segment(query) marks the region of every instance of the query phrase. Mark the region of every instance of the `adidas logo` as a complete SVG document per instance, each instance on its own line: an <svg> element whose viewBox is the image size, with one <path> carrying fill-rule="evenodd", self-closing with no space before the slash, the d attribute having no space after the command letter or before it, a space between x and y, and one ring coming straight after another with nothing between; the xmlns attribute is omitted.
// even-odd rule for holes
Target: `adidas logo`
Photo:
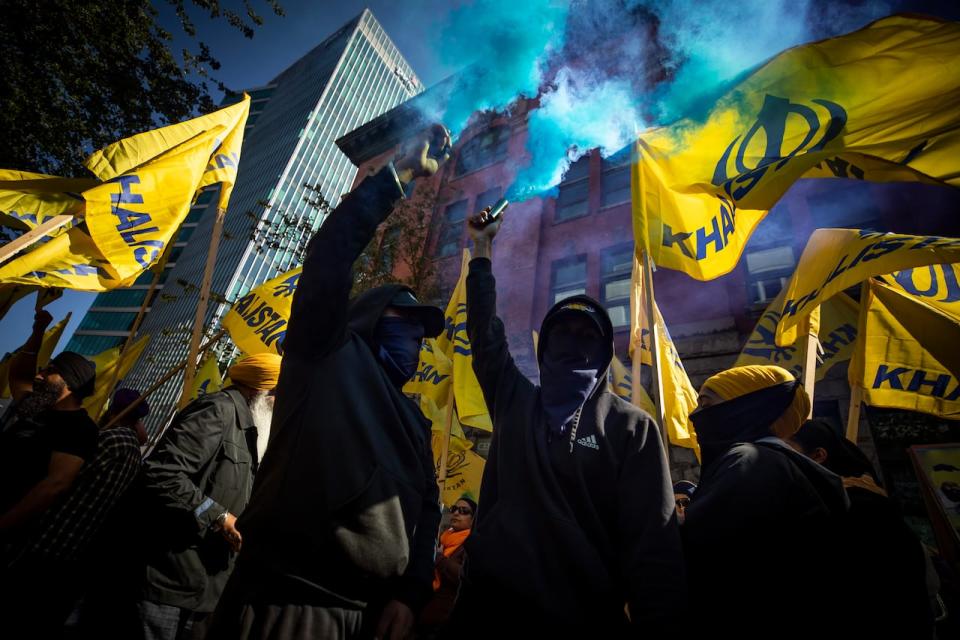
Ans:
<svg viewBox="0 0 960 640"><path fill-rule="evenodd" d="M591 435L578 439L577 442L578 444L586 447L599 450L599 447L595 435Z"/></svg>

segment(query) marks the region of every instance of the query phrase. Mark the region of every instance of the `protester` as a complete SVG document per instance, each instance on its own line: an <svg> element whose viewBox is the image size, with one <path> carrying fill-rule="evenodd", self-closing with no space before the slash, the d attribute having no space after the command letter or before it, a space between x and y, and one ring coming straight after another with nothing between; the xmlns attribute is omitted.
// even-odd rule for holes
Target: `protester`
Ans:
<svg viewBox="0 0 960 640"><path fill-rule="evenodd" d="M424 608L418 620L418 637L426 637L439 631L448 620L453 609L460 583L460 574L465 558L464 542L470 534L477 507L476 502L467 496L461 496L450 509L450 527L441 533L436 555L433 586L434 595Z"/></svg>
<svg viewBox="0 0 960 640"><path fill-rule="evenodd" d="M83 408L82 401L94 391L95 366L74 352L62 352L37 373L37 357L45 329L53 319L48 312L41 310L36 313L31 335L14 357L9 369L9 382L14 402L13 418L0 437L0 542L4 550L0 572L0 608L6 625L16 630L22 622L39 636L53 634L69 611L74 593L74 568L69 558L64 558L72 544L68 534L44 535L43 520L69 493L86 462L92 460L97 451L97 427Z"/></svg>
<svg viewBox="0 0 960 640"><path fill-rule="evenodd" d="M133 430L140 445L146 445L148 438L146 428L142 420L149 415L150 409L149 404L144 400L140 400L140 395L136 390L121 388L116 391L108 408L104 413L100 421L101 429L112 425L116 416L120 415L128 407L135 404L135 406L113 426L122 426Z"/></svg>
<svg viewBox="0 0 960 640"><path fill-rule="evenodd" d="M690 584L690 598L695 632L719 636L753 637L818 635L827 621L836 629L846 629L851 617L839 585L843 570L838 553L844 549L842 523L848 504L840 478L790 448L782 439L794 435L809 413L811 403L801 384L784 368L758 365L738 367L718 373L703 384L697 409L691 415L702 451L702 470L699 484L686 511L682 534ZM805 615L791 616L784 607L799 607Z"/></svg>
<svg viewBox="0 0 960 640"><path fill-rule="evenodd" d="M231 571L236 553L244 542L236 523L250 496L255 472L268 440L262 435L269 430L281 359L275 353L246 356L227 371L233 385L224 390L197 398L180 411L145 464L145 499L150 503L146 525L153 534L154 547L148 557L144 589L139 606L146 640L202 637Z"/></svg>
<svg viewBox="0 0 960 640"><path fill-rule="evenodd" d="M933 615L927 593L925 552L919 540L906 524L896 506L878 484L875 470L866 455L853 443L844 438L828 422L807 421L787 442L795 449L841 477L851 503L844 539L851 541L842 557L849 580L845 588L847 604L854 611L870 612L859 623L857 629L865 637L931 638L933 634Z"/></svg>
<svg viewBox="0 0 960 640"><path fill-rule="evenodd" d="M250 503L239 524L246 537L238 566L216 618L215 638L354 638L359 637L402 638L410 631L417 614L432 594L433 557L440 516L428 421L400 388L416 371L422 337L436 337L444 327L442 310L419 303L411 289L397 284L374 288L349 301L353 265L413 178L435 174L449 147L449 133L437 126L403 146L397 160L360 183L332 212L311 241L293 302L291 318L283 344L284 357L272 444Z"/></svg>
<svg viewBox="0 0 960 640"><path fill-rule="evenodd" d="M661 636L676 628L686 599L684 573L667 463L657 427L646 413L608 391L606 381L613 354L613 327L604 308L587 296L576 296L560 301L546 314L539 335L540 388L522 375L509 354L502 321L496 316L495 281L492 274L491 243L502 221L489 222L486 210L467 222L475 247L467 281L467 325L475 371L495 427L478 500L483 507L466 542L467 561L452 623L459 637L512 637L534 631L537 637L584 637L611 638L636 635Z"/></svg>
<svg viewBox="0 0 960 640"><path fill-rule="evenodd" d="M678 522L682 525L685 517L685 509L689 506L692 497L697 487L695 483L685 480L674 483L673 488Z"/></svg>

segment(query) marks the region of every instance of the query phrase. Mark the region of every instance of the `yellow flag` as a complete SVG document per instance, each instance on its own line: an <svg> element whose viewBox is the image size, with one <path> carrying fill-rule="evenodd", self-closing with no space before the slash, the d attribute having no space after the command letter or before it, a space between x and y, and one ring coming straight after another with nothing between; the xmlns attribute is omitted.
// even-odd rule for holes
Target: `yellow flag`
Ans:
<svg viewBox="0 0 960 640"><path fill-rule="evenodd" d="M485 465L485 459L470 449L472 442L451 436L447 456L447 475L441 493L441 499L445 505L452 505L465 494L476 500L480 492L480 485ZM432 437L432 446L434 454L435 470L439 475L443 435L433 430Z"/></svg>
<svg viewBox="0 0 960 640"><path fill-rule="evenodd" d="M228 330L233 341L242 351L249 354L270 353L280 353L280 346L285 335L291 311L292 301L303 267L297 267L253 289L234 303L232 307L223 317L222 326Z"/></svg>
<svg viewBox="0 0 960 640"><path fill-rule="evenodd" d="M99 181L91 178L66 178L14 170L0 170L0 225L22 230L32 229L58 215L83 213L84 202L81 192L96 185ZM61 226L54 234L65 232L66 228Z"/></svg>
<svg viewBox="0 0 960 640"><path fill-rule="evenodd" d="M70 320L72 312L68 312L66 316L52 327L45 332L37 355L37 363L38 369L45 367L49 362L54 351L61 337L63 332Z"/></svg>
<svg viewBox="0 0 960 640"><path fill-rule="evenodd" d="M190 399L194 400L202 395L206 395L220 390L222 386L221 374L219 368L216 357L211 356L205 359L201 366L198 370L193 382Z"/></svg>
<svg viewBox="0 0 960 640"><path fill-rule="evenodd" d="M654 306L656 320L655 327L658 333L658 361L660 368L663 386L663 406L668 436L671 444L694 450L698 460L700 459L700 450L693 424L688 417L697 406L698 394L688 377L658 307Z"/></svg>
<svg viewBox="0 0 960 640"><path fill-rule="evenodd" d="M652 361L649 336L651 327L646 319L646 311L643 287L643 267L636 255L633 260L630 295L631 333L628 348L628 355L632 358L637 347L641 349L641 363L650 365Z"/></svg>
<svg viewBox="0 0 960 640"><path fill-rule="evenodd" d="M434 412L448 404L451 398L452 380L452 364L444 352L436 346L436 339L429 338L424 340L421 349L417 371L411 380L404 385L403 392L409 394L419 394L421 408L425 416L432 420Z"/></svg>
<svg viewBox="0 0 960 640"><path fill-rule="evenodd" d="M879 277L879 279L894 288L904 292L937 309L949 315L960 318L960 269L960 263L931 265L903 270Z"/></svg>
<svg viewBox="0 0 960 640"><path fill-rule="evenodd" d="M776 335L777 345L792 344L796 339L796 328L805 315L840 291L860 283L870 277L925 265L958 262L960 258L960 239L931 236L919 236L846 229L817 229L810 237L792 277L786 288Z"/></svg>
<svg viewBox="0 0 960 640"><path fill-rule="evenodd" d="M159 155L142 165L84 192L86 203L86 225L96 246L115 271L117 279L124 280L137 276L157 261L189 212L194 194L198 189L208 161L224 129L217 127Z"/></svg>
<svg viewBox="0 0 960 640"><path fill-rule="evenodd" d="M225 210L236 179L244 131L250 105L250 97L246 93L241 101L207 115L132 136L112 144L92 154L85 162L85 166L102 181L109 181L154 161L168 150L206 133L217 131L215 145L203 172L203 176L196 189L215 183L223 183L220 194L219 207Z"/></svg>
<svg viewBox="0 0 960 640"><path fill-rule="evenodd" d="M879 20L853 33L788 49L765 63L721 98L703 123L689 120L641 134L636 181L644 186L634 201L634 231L639 249L648 241L656 265L683 271L697 279L710 280L732 271L753 229L791 185L800 177L842 177L862 180L944 182L960 186L956 158L960 145L960 88L960 23L899 15Z"/></svg>
<svg viewBox="0 0 960 640"><path fill-rule="evenodd" d="M9 385L9 368L14 354L7 354L11 357L4 358L0 364L0 398L10 398L12 395Z"/></svg>
<svg viewBox="0 0 960 640"><path fill-rule="evenodd" d="M612 386L613 392L620 397L629 402L633 402L632 397L632 375L630 370L620 361L618 357L614 356L612 363L612 371L613 375ZM639 386L640 396L634 404L652 416L655 416L656 410L652 400L642 385Z"/></svg>
<svg viewBox="0 0 960 640"><path fill-rule="evenodd" d="M94 421L99 419L114 388L115 384L123 380L133 366L140 358L149 341L149 336L144 335L129 346L121 355L119 346L113 347L89 358L94 364L96 369L95 392L83 401L83 407Z"/></svg>
<svg viewBox="0 0 960 640"><path fill-rule="evenodd" d="M861 316L859 347L849 369L850 384L863 388L865 402L871 406L912 410L952 419L960 419L960 385L956 374L938 356L955 354L960 343L960 321L938 311L915 298L876 282L871 282L864 304L866 310Z"/></svg>
<svg viewBox="0 0 960 640"><path fill-rule="evenodd" d="M471 348L466 328L466 279L470 257L469 251L464 249L462 256L461 273L445 312L445 331L436 338L436 347L448 357L452 364L452 380L458 417L463 424L488 431L492 431L492 423L478 382L472 366Z"/></svg>
<svg viewBox="0 0 960 640"><path fill-rule="evenodd" d="M781 291L762 314L733 366L762 365L775 365L789 370L798 380L801 376L806 356L806 339L801 335L794 343L781 347L776 345L775 332L780 316L784 291ZM840 293L823 303L819 309L820 318L818 336L822 349L822 357L818 359L815 380L822 380L833 365L849 360L852 355L857 334L858 304L846 294Z"/></svg>

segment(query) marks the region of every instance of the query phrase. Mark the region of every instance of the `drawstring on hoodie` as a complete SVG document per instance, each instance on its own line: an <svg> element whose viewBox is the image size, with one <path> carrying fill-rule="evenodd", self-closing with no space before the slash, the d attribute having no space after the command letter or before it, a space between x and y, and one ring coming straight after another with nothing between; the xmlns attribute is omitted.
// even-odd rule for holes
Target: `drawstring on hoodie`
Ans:
<svg viewBox="0 0 960 640"><path fill-rule="evenodd" d="M572 419L572 421L569 439L570 453L573 453L576 434L580 419L584 404L579 407L576 411Z"/></svg>

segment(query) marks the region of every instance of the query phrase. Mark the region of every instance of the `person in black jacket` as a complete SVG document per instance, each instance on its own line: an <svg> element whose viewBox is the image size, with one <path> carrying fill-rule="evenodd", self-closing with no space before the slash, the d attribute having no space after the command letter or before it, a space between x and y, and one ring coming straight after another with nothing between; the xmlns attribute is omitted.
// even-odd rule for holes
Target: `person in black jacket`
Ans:
<svg viewBox="0 0 960 640"><path fill-rule="evenodd" d="M919 539L906 524L895 504L878 484L875 471L867 456L826 422L815 420L806 422L787 442L797 450L842 477L851 505L846 521L847 531L845 539L851 541L842 556L847 583L845 588L847 609L856 613L855 629L864 637L933 638L933 617L927 593L925 552Z"/></svg>
<svg viewBox="0 0 960 640"><path fill-rule="evenodd" d="M419 304L410 288L396 284L373 288L351 301L352 266L413 178L434 174L449 145L449 134L439 124L404 147L396 161L362 181L332 212L311 240L293 301L268 455L259 473L251 500L238 525L244 533L244 547L216 618L211 638L400 638L408 633L420 609L432 595L433 559L441 514L430 441L430 424L400 388L416 371L422 337L436 337L444 328L441 309Z"/></svg>
<svg viewBox="0 0 960 640"><path fill-rule="evenodd" d="M262 450L258 450L258 430L268 430L281 359L277 354L258 354L244 358L227 370L233 385L219 392L201 396L181 410L144 465L143 496L147 525L155 537L148 545L144 587L138 607L146 640L169 640L202 637L227 581L242 540L237 518L248 501Z"/></svg>
<svg viewBox="0 0 960 640"><path fill-rule="evenodd" d="M479 496L480 509L467 542L463 582L451 625L458 637L516 637L527 631L538 637L583 637L612 638L644 634L651 638L665 636L677 630L686 597L684 571L669 472L657 426L647 414L608 391L606 381L613 354L613 327L604 307L585 295L559 301L544 317L539 342L540 387L533 384L520 372L509 353L502 322L496 315L495 286L490 255L492 240L503 220L489 223L485 211L467 221L476 248L467 279L467 325L475 371L494 424L493 437Z"/></svg>
<svg viewBox="0 0 960 640"><path fill-rule="evenodd" d="M817 636L825 619L837 624L848 616L841 586L843 570L839 555L852 541L844 541L842 522L849 504L839 477L795 451L783 441L797 431L810 410L810 401L803 387L789 371L777 366L757 365L732 368L712 376L702 386L697 410L690 414L701 446L701 476L681 527L690 591L691 618L687 626L697 636L752 638Z"/></svg>

